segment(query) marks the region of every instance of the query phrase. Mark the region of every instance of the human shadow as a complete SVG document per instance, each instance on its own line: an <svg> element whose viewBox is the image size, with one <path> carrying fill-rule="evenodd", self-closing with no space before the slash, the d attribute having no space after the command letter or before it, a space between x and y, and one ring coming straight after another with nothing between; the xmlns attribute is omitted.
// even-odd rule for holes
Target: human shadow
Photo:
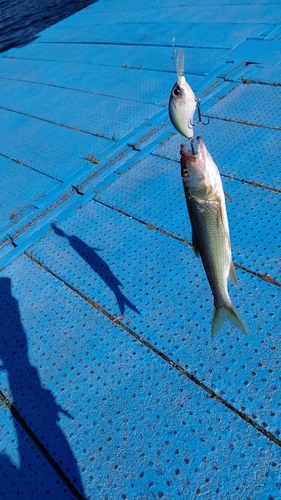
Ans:
<svg viewBox="0 0 281 500"><path fill-rule="evenodd" d="M98 0L52 0L52 3L48 0L9 0L0 0L0 10L1 14L0 23L0 53L11 48L25 45L31 42L37 38L38 33L70 16L76 12L92 4Z"/></svg>
<svg viewBox="0 0 281 500"><path fill-rule="evenodd" d="M124 315L125 307L126 306L136 313L140 314L140 313L136 306L124 295L120 289L123 285L113 273L108 264L102 259L98 253L99 249L91 247L78 237L76 236L69 236L61 229L54 224L51 225L54 231L58 236L66 238L71 246L85 261L92 269L99 276L115 295L121 315Z"/></svg>
<svg viewBox="0 0 281 500"><path fill-rule="evenodd" d="M60 479L65 475L67 480L75 487L71 490L74 498L81 499L85 498L82 482L75 458L68 442L59 425L59 414L63 413L72 419L57 403L54 396L50 390L42 387L38 370L29 360L27 338L21 320L18 302L11 292L11 280L7 278L0 278L0 356L1 364L0 369L6 371L9 385L9 397L16 411L8 414L14 416L13 423L17 438L17 448L15 442L11 447L11 438L8 433L2 443L0 457L1 480L0 485L0 497L6 500L25 499L43 499L48 498L61 499L70 497L69 484L64 480ZM5 449L12 450L14 455L19 457L19 466L14 465ZM33 433L48 452L40 452L35 439L29 437ZM48 467L48 454L59 466L55 472L54 465ZM33 339L35 343L38 334L34 331ZM10 410L1 407L1 412ZM33 432L27 433L25 426Z"/></svg>

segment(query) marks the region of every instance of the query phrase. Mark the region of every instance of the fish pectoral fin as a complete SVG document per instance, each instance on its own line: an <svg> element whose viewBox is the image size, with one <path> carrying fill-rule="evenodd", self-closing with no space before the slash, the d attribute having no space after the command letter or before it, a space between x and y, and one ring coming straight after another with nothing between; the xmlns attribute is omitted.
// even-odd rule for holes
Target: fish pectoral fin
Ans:
<svg viewBox="0 0 281 500"><path fill-rule="evenodd" d="M225 198L226 196L229 200L231 203L233 201L231 197L228 193L224 191Z"/></svg>
<svg viewBox="0 0 281 500"><path fill-rule="evenodd" d="M237 287L238 283L238 282L234 265L232 261L231 260L229 268L228 281L236 285Z"/></svg>
<svg viewBox="0 0 281 500"><path fill-rule="evenodd" d="M196 257L199 257L200 256L200 252L197 244L195 234L193 229L192 231L192 245L193 251Z"/></svg>
<svg viewBox="0 0 281 500"><path fill-rule="evenodd" d="M218 228L220 223L221 223L224 229L228 247L229 249L231 248L230 241L230 237L228 232L225 227L223 219L222 211L222 207L221 200L219 196L218 195L215 201L215 202L217 206L217 222ZM237 277L236 280L237 282Z"/></svg>
<svg viewBox="0 0 281 500"><path fill-rule="evenodd" d="M218 195L215 200L217 207L217 221L218 227L220 223L224 224L223 223L222 209L221 200L219 196Z"/></svg>

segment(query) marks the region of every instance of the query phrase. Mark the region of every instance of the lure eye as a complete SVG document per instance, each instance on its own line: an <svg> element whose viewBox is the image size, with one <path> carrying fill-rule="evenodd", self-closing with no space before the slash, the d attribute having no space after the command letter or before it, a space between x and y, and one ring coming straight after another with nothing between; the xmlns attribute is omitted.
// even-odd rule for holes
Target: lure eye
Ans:
<svg viewBox="0 0 281 500"><path fill-rule="evenodd" d="M173 91L173 95L176 97L180 94L180 90L178 86L176 87L175 87Z"/></svg>

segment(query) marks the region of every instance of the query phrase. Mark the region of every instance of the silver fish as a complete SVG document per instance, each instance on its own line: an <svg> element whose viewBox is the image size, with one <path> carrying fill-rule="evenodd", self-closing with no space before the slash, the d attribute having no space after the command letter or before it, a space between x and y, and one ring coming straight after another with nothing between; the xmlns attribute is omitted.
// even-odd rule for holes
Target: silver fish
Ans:
<svg viewBox="0 0 281 500"><path fill-rule="evenodd" d="M190 86L186 81L184 74L184 54L182 50L178 53L176 53L175 61L177 73L177 81L172 90L169 101L169 114L171 122L178 132L179 132L188 139L193 139L193 118L197 105L195 96Z"/></svg>
<svg viewBox="0 0 281 500"><path fill-rule="evenodd" d="M181 145L181 171L187 205L191 223L193 248L196 255L201 257L203 264L214 298L214 311L211 329L211 334L213 338L222 326L226 317L235 327L247 334L247 328L234 307L229 296L227 285L228 279L237 285L237 279L235 269L232 261L229 231L225 202L225 198L220 175L218 170L202 139L198 136L197 155L185 150L185 145Z"/></svg>

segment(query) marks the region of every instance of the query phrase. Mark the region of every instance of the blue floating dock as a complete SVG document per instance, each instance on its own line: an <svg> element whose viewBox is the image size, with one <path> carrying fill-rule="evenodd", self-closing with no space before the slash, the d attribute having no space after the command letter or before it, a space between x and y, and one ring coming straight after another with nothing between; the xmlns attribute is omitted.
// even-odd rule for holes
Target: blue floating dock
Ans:
<svg viewBox="0 0 281 500"><path fill-rule="evenodd" d="M6 500L54 499L123 500L177 499L278 500L281 496L280 464L281 456L280 362L281 338L281 280L280 251L281 179L280 68L281 4L267 0L250 3L242 0L201 0L195 5L168 1L120 4L115 0L101 0L41 32L30 44L5 51L0 56L0 167L2 182L0 194L0 322L1 341L0 366L1 485L0 496ZM202 113L210 118L209 126L196 126L195 134L202 136L221 173L225 190L232 200L227 200L232 249L239 287L230 286L230 296L250 331L246 337L227 322L215 340L209 335L214 301L200 260L192 253L190 228L180 174L179 151L183 138L176 133L168 119L167 104L176 77L173 58L173 37L185 53L186 78L202 102Z"/></svg>

